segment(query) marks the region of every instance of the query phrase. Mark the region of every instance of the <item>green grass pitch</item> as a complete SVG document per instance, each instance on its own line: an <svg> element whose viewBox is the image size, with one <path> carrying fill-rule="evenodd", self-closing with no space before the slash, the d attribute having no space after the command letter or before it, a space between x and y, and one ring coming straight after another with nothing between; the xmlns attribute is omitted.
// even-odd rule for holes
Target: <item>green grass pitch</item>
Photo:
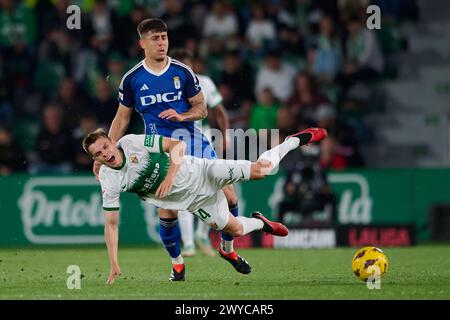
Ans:
<svg viewBox="0 0 450 320"><path fill-rule="evenodd" d="M224 260L218 257L212 258L204 257L200 253L195 257L186 259L187 266L186 281L181 283L172 283L168 281L170 270L170 261L164 249L153 247L120 247L119 258L123 275L112 287L106 285L106 280L109 270L106 248L102 246L87 247L31 248L0 248L0 299L182 299L218 300L222 299L245 300L299 299L450 299L450 245L423 245L409 248L383 248L389 259L389 270L382 280L380 289L369 290L364 282L359 281L351 272L351 261L356 248L344 248L312 250L293 250L242 249L238 252L249 261L253 269L250 275L240 275ZM82 275L80 290L69 290L66 286L67 276L66 270L69 265L79 265Z"/></svg>

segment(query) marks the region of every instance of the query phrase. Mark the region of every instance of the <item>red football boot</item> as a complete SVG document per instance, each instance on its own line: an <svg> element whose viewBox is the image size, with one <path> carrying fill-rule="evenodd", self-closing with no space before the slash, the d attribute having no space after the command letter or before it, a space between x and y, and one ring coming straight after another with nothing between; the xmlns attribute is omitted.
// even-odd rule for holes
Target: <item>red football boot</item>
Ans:
<svg viewBox="0 0 450 320"><path fill-rule="evenodd" d="M264 224L262 231L266 232L273 235L283 237L288 235L288 229L281 223L277 222L273 222L264 217L260 212L256 211L252 213L252 217L255 218L262 220Z"/></svg>
<svg viewBox="0 0 450 320"><path fill-rule="evenodd" d="M219 253L221 257L228 261L236 270L237 271L243 274L247 274L251 272L251 267L245 259L238 255L235 251L228 253L223 250L221 245L219 245L218 250Z"/></svg>
<svg viewBox="0 0 450 320"><path fill-rule="evenodd" d="M328 135L326 130L322 128L309 128L294 134L287 137L286 140L292 137L298 137L300 140L300 145L305 145L323 140Z"/></svg>

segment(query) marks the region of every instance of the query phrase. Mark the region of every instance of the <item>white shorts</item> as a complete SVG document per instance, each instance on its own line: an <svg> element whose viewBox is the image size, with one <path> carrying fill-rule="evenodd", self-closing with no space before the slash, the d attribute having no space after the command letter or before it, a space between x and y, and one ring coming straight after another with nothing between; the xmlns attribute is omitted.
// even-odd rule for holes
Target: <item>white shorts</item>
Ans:
<svg viewBox="0 0 450 320"><path fill-rule="evenodd" d="M250 180L251 162L244 160L212 160L186 156L185 161L181 166L172 189L168 196L163 199L155 198L154 195L145 200L163 209L178 210L187 210L208 224L212 229L221 230L227 225L229 217L229 210L227 201L223 192L221 189L225 186L243 180Z"/></svg>
<svg viewBox="0 0 450 320"><path fill-rule="evenodd" d="M200 208L195 211L191 211L191 213L210 226L213 230L223 230L228 223L229 217L229 212L228 203L224 194L222 190L219 190L216 195L210 198L210 201L206 201L202 203Z"/></svg>

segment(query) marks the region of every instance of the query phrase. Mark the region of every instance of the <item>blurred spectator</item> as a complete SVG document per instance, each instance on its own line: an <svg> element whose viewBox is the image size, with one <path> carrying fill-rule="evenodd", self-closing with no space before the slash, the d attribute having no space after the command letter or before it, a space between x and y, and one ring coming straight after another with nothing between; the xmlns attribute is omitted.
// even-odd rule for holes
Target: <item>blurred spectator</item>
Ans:
<svg viewBox="0 0 450 320"><path fill-rule="evenodd" d="M349 33L346 43L346 59L343 67L344 79L347 86L359 81L367 81L375 79L383 72L384 64L384 59L377 39L373 31L367 29L362 23L359 17L354 16L350 18L347 24L347 28Z"/></svg>
<svg viewBox="0 0 450 320"><path fill-rule="evenodd" d="M333 226L336 222L337 209L336 202L336 198L329 185L325 172L320 165L320 147L317 145L313 145L306 148L300 148L293 152L290 158L291 164L287 170L286 178L284 186L285 198L280 202L279 209L279 221L283 222L291 226L313 226L322 225ZM318 213L325 215L320 220L314 215ZM291 219L287 219L289 213Z"/></svg>
<svg viewBox="0 0 450 320"><path fill-rule="evenodd" d="M224 58L223 69L220 76L221 80L221 83L228 85L232 88L236 88L234 91L235 100L241 102L245 100L253 100L253 86L254 82L253 75L253 71L250 65L240 57L238 50L231 50L226 53Z"/></svg>
<svg viewBox="0 0 450 320"><path fill-rule="evenodd" d="M92 112L86 111L80 116L80 120L79 125L74 131L73 135L74 145L74 166L75 172L84 171L92 171L92 166L93 160L84 150L82 146L82 141L87 134L93 131L99 127L95 114Z"/></svg>
<svg viewBox="0 0 450 320"><path fill-rule="evenodd" d="M113 49L114 44L113 40L116 33L115 28L119 28L118 19L114 11L108 5L106 0L95 0L93 10L88 13L87 22L87 26L85 27L85 31L89 38L89 43L96 53L104 57ZM99 59L100 62L105 59Z"/></svg>
<svg viewBox="0 0 450 320"><path fill-rule="evenodd" d="M248 127L256 130L265 129L273 129L277 128L277 116L280 105L276 100L273 95L269 88L265 88L261 93L257 103L253 105L250 114L249 124Z"/></svg>
<svg viewBox="0 0 450 320"><path fill-rule="evenodd" d="M324 128L328 131L328 138L322 141L320 145L321 149L321 153L320 160L323 167L335 169L345 169L349 167L359 167L364 166L364 161L359 150L359 145L354 130L342 121L338 120L335 110L330 105L324 104L317 109L315 119L318 126Z"/></svg>
<svg viewBox="0 0 450 320"><path fill-rule="evenodd" d="M198 32L193 24L191 23L189 15L183 13L184 0L164 0L163 4L165 12L160 18L167 24L168 28L168 36L170 40L170 45L172 48L183 47L188 38L193 37L197 39L199 38Z"/></svg>
<svg viewBox="0 0 450 320"><path fill-rule="evenodd" d="M63 31L67 30L66 23L68 15L67 14L67 8L70 4L70 0L61 0L54 2L50 0L40 0L39 2L38 0L34 9L36 13L39 28L38 29L38 37L41 42L46 38L49 33L55 30Z"/></svg>
<svg viewBox="0 0 450 320"><path fill-rule="evenodd" d="M27 166L27 162L25 156L23 152L12 136L12 132L5 127L0 126L0 176L9 175L13 173L26 170Z"/></svg>
<svg viewBox="0 0 450 320"><path fill-rule="evenodd" d="M23 1L1 0L0 3L0 47L9 47L19 39L21 39L28 46L32 46L36 38L36 18L34 15L33 11L28 8Z"/></svg>
<svg viewBox="0 0 450 320"><path fill-rule="evenodd" d="M8 81L7 85L11 91L19 88L23 89L31 84L30 74L34 71L36 62L32 53L32 48L26 44L25 39L19 36L11 40L10 46L2 48L1 53L1 59L6 62L3 68L4 76Z"/></svg>
<svg viewBox="0 0 450 320"><path fill-rule="evenodd" d="M117 42L116 49L122 56L127 56L134 60L139 60L141 56L141 49L138 44L139 37L137 33L137 27L140 22L149 16L149 15L145 8L142 6L135 5L137 6L132 7L130 14L124 15L118 18L119 22L120 28L117 28L115 35L115 41Z"/></svg>
<svg viewBox="0 0 450 320"><path fill-rule="evenodd" d="M414 21L418 19L418 9L417 0L374 0L373 4L380 6L380 10L383 14L383 20L387 19L397 21L410 20Z"/></svg>
<svg viewBox="0 0 450 320"><path fill-rule="evenodd" d="M103 78L99 78L97 82L96 89L96 95L93 100L92 105L92 110L98 121L102 126L108 127L111 123L116 113L118 105L118 101L112 94L111 89L107 81Z"/></svg>
<svg viewBox="0 0 450 320"><path fill-rule="evenodd" d="M305 55L305 49L304 40L299 31L295 27L291 27L283 24L278 29L277 40L280 51L284 53L288 53L296 55L300 58Z"/></svg>
<svg viewBox="0 0 450 320"><path fill-rule="evenodd" d="M43 116L43 124L39 132L36 143L37 154L38 156L37 162L30 167L30 174L45 173L58 173L63 174L70 173L72 169L73 151L73 143L72 136L69 130L64 126L62 109L56 105L48 105L44 107Z"/></svg>
<svg viewBox="0 0 450 320"><path fill-rule="evenodd" d="M299 122L308 123L313 122L315 112L317 108L321 103L326 103L330 100L324 95L319 93L315 80L311 75L305 72L300 72L297 76L295 80L295 90L294 94L288 103L289 111L292 117L296 118Z"/></svg>
<svg viewBox="0 0 450 320"><path fill-rule="evenodd" d="M321 83L331 83L334 79L340 69L342 56L342 52L339 38L336 34L333 19L329 16L324 16L320 22L320 33L317 38L317 48L315 54L314 63L312 67L312 72Z"/></svg>
<svg viewBox="0 0 450 320"><path fill-rule="evenodd" d="M224 0L214 0L212 4L212 10L207 14L203 29L203 36L206 37L206 41L208 49L206 50L217 54L226 49L237 45L235 39L239 30L238 20L236 14L231 11Z"/></svg>
<svg viewBox="0 0 450 320"><path fill-rule="evenodd" d="M275 24L269 19L265 17L264 7L260 4L254 4L252 8L252 18L249 23L247 27L246 34L246 38L251 50L257 58L262 55L266 49L273 47L276 39L276 33Z"/></svg>
<svg viewBox="0 0 450 320"><path fill-rule="evenodd" d="M83 93L77 86L75 82L70 78L66 78L59 84L58 94L57 98L56 103L61 106L65 117L66 124L69 129L74 129L78 124L82 113L87 107L88 103L87 98Z"/></svg>
<svg viewBox="0 0 450 320"><path fill-rule="evenodd" d="M111 90L114 92L118 92L119 86L124 73L125 66L125 62L123 58L120 54L115 53L111 53L109 57L108 56L107 70L108 68L107 75L107 79L106 79L110 85Z"/></svg>
<svg viewBox="0 0 450 320"><path fill-rule="evenodd" d="M217 87L223 99L223 104L229 116L230 128L247 128L248 120L252 103L248 100L240 101L237 99L235 86L228 85L227 83L222 83Z"/></svg>
<svg viewBox="0 0 450 320"><path fill-rule="evenodd" d="M296 71L294 67L282 61L281 56L281 52L277 50L271 50L264 59L264 65L259 70L256 77L256 82L255 95L259 96L263 89L270 88L277 99L282 103L286 102L291 96L293 92L293 81L295 77Z"/></svg>
<svg viewBox="0 0 450 320"><path fill-rule="evenodd" d="M13 92L7 87L9 87L6 82L6 78L3 78L1 74L0 75L0 125L12 126L13 124L13 112L12 99L11 97Z"/></svg>
<svg viewBox="0 0 450 320"><path fill-rule="evenodd" d="M367 7L371 4L371 0L338 0L338 4L340 16L340 21L345 24L354 17L364 18Z"/></svg>
<svg viewBox="0 0 450 320"><path fill-rule="evenodd" d="M68 76L63 57L64 53L69 51L69 45L66 36L59 30L52 30L46 35L46 40L40 43L39 52L39 58L38 56L39 63L36 67L33 82L36 87L45 98L52 98L63 78Z"/></svg>

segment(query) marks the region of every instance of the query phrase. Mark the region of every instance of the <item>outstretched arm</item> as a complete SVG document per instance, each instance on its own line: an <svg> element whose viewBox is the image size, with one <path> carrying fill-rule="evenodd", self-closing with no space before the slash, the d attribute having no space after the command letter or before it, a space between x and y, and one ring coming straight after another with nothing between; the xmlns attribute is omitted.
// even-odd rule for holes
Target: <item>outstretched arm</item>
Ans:
<svg viewBox="0 0 450 320"><path fill-rule="evenodd" d="M111 268L110 274L107 280L107 284L113 285L116 276L120 276L121 272L118 261L118 219L119 211L104 211L104 219L105 223L104 234L108 252Z"/></svg>
<svg viewBox="0 0 450 320"><path fill-rule="evenodd" d="M108 135L112 140L117 141L125 134L130 122L133 110L133 108L127 107L122 104L119 104L116 115L111 124L110 130Z"/></svg>
<svg viewBox="0 0 450 320"><path fill-rule="evenodd" d="M182 141L177 140L163 137L163 152L170 152L170 162L166 177L165 178L156 191L155 196L162 198L166 196L170 191L172 187L175 180L176 175L181 165L185 152L186 148L186 144Z"/></svg>

